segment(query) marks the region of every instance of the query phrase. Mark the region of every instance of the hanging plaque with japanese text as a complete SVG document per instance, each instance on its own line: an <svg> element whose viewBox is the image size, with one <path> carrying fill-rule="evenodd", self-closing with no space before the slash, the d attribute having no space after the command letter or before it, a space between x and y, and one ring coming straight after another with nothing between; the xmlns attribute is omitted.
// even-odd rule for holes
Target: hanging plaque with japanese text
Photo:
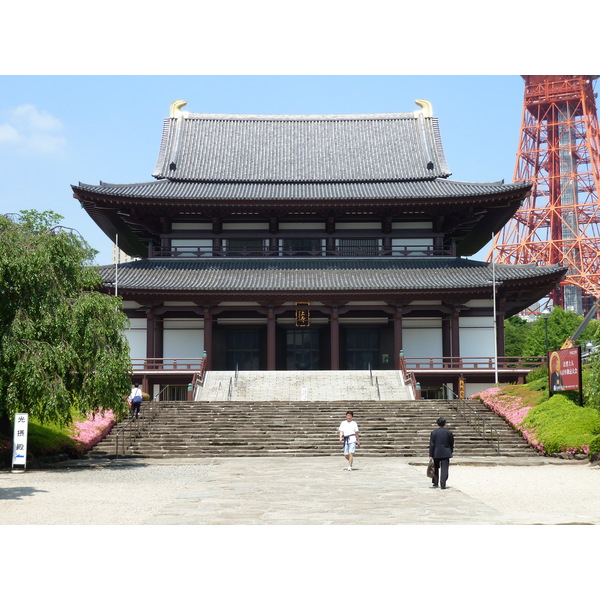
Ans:
<svg viewBox="0 0 600 600"><path fill-rule="evenodd" d="M296 327L310 327L310 312L309 308L310 304L307 302L296 302Z"/></svg>

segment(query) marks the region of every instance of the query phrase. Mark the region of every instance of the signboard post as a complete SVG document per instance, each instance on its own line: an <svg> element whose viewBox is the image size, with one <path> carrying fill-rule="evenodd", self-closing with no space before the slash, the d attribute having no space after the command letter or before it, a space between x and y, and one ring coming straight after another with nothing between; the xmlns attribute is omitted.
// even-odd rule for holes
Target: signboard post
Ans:
<svg viewBox="0 0 600 600"><path fill-rule="evenodd" d="M12 472L24 472L26 467L27 446L28 426L28 413L16 413L15 417L13 445ZM16 466L21 468L16 469Z"/></svg>
<svg viewBox="0 0 600 600"><path fill-rule="evenodd" d="M572 390L579 390L580 394L580 405L581 403L582 375L581 362L581 347L574 347L551 352L548 356L549 392L550 397L555 393Z"/></svg>

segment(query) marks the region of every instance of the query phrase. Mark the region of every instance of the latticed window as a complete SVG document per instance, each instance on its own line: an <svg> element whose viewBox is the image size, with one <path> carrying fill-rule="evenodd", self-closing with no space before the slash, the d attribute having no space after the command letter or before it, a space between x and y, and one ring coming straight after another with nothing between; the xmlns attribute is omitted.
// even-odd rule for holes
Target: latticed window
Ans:
<svg viewBox="0 0 600 600"><path fill-rule="evenodd" d="M281 243L281 250L283 255L298 256L298 255L317 256L322 254L322 239L313 238L305 239L293 238L291 239L283 239Z"/></svg>
<svg viewBox="0 0 600 600"><path fill-rule="evenodd" d="M264 247L264 241L261 239L230 239L225 241L228 256L258 256L263 255Z"/></svg>
<svg viewBox="0 0 600 600"><path fill-rule="evenodd" d="M381 245L381 241L377 239L341 239L337 242L339 254L342 256L375 256L379 255Z"/></svg>

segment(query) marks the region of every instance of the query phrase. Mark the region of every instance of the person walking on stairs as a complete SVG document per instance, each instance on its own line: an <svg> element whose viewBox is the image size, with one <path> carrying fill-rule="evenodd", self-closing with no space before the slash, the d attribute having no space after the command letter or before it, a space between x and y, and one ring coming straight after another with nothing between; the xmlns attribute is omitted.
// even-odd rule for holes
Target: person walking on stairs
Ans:
<svg viewBox="0 0 600 600"><path fill-rule="evenodd" d="M338 429L339 433L339 439L340 443L343 443L343 452L348 464L347 470L352 472L353 458L357 446L360 446L360 438L358 425L353 419L353 412L349 410L346 414L346 420L342 421Z"/></svg>
<svg viewBox="0 0 600 600"><path fill-rule="evenodd" d="M434 464L435 472L432 479L433 487L436 488L440 485L441 489L446 489L446 483L448 478L449 462L453 454L454 442L454 437L451 431L445 429L446 421L442 416L437 419L438 429L432 431L430 435L429 452L429 456L434 459Z"/></svg>
<svg viewBox="0 0 600 600"><path fill-rule="evenodd" d="M131 403L130 408L130 414L132 420L134 417L139 418L140 411L142 403L142 391L140 385L136 384L132 389L129 399Z"/></svg>

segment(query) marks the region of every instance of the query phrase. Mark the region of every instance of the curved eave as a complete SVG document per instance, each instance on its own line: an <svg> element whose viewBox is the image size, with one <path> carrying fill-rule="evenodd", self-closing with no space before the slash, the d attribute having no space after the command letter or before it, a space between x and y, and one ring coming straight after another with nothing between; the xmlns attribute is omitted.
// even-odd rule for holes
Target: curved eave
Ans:
<svg viewBox="0 0 600 600"><path fill-rule="evenodd" d="M231 205L257 206L282 202L284 207L296 201L302 203L313 202L319 206L331 202L420 202L424 201L439 202L464 201L488 198L524 198L531 188L531 184L525 183L504 184L500 182L492 183L461 182L444 179L423 180L364 181L358 182L341 181L332 183L316 182L295 183L283 182L225 182L213 181L193 183L169 180L128 184L113 184L103 183L95 185L81 183L71 187L79 197L86 197L113 204L127 202L209 207Z"/></svg>
<svg viewBox="0 0 600 600"><path fill-rule="evenodd" d="M118 293L129 299L141 297L192 299L196 301L222 301L227 299L284 300L306 300L376 298L392 302L404 302L419 298L451 299L492 298L493 272L490 264L466 259L350 259L226 259L168 260L149 259L121 265L118 269ZM496 265L495 272L497 293L505 299L507 316L517 313L545 295L565 276L566 269L558 266L514 265ZM105 288L114 293L116 270L114 265L99 268Z"/></svg>

